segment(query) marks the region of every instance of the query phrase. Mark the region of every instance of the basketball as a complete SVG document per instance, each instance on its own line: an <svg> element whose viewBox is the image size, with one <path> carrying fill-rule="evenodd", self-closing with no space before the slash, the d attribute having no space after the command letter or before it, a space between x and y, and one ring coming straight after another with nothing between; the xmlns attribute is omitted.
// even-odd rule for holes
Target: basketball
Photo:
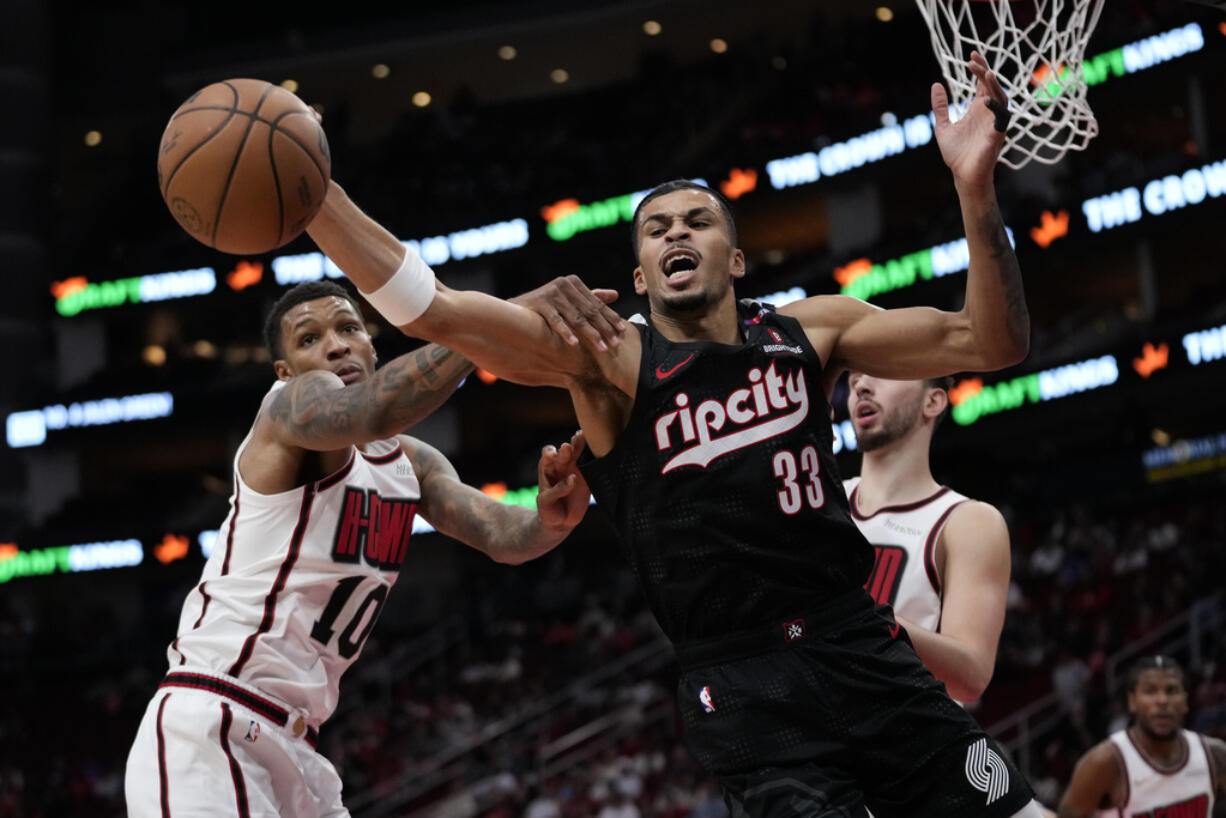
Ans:
<svg viewBox="0 0 1226 818"><path fill-rule="evenodd" d="M222 252L243 255L261 254L282 246L299 235L322 206L330 175L330 154L325 135L312 111L296 95L276 85L253 79L229 79L209 85L189 97L172 115L161 138L157 163L159 190L174 219L194 238Z"/></svg>

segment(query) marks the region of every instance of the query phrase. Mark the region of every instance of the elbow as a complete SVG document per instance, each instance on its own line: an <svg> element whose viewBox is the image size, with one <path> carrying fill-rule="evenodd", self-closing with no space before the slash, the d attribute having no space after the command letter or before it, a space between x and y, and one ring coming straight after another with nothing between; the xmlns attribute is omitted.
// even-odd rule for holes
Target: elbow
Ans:
<svg viewBox="0 0 1226 818"><path fill-rule="evenodd" d="M1012 333L1008 336L981 347L982 371L996 371L1020 364L1028 357L1030 346L1030 340L1028 328L1024 333L1018 332Z"/></svg>
<svg viewBox="0 0 1226 818"><path fill-rule="evenodd" d="M979 700L982 696L991 680L994 669L974 667L972 663L968 663L963 672L956 680L952 680L947 684L949 695L957 701L969 703Z"/></svg>

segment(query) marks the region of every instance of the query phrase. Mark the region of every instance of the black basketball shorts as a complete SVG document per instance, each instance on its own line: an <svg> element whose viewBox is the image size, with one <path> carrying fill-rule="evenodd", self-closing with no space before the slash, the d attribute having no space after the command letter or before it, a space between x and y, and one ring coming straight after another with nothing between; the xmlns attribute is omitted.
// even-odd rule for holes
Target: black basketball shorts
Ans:
<svg viewBox="0 0 1226 818"><path fill-rule="evenodd" d="M920 662L905 632L896 623L890 608L874 606L870 597L857 591L812 611L764 629L677 647L682 669L678 692L687 745L699 763L718 778L733 818L775 818L783 816L863 816L866 805L876 818L957 818L975 816L1007 818L1023 808L1033 797L1028 784L1005 754Z"/></svg>

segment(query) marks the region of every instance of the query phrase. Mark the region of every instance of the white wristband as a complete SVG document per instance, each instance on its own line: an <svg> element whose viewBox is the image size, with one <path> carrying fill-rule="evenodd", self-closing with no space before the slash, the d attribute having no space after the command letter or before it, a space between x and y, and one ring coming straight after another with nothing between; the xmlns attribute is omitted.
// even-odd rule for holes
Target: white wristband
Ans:
<svg viewBox="0 0 1226 818"><path fill-rule="evenodd" d="M406 245L404 259L398 271L385 283L372 293L363 293L364 298L387 320L393 325L399 327L413 322L423 314L432 302L436 291L434 273L412 247Z"/></svg>

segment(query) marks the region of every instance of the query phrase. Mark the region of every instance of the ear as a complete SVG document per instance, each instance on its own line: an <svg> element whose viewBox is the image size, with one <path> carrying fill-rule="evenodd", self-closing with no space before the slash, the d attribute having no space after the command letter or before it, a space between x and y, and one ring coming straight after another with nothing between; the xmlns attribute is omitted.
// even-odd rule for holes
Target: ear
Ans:
<svg viewBox="0 0 1226 818"><path fill-rule="evenodd" d="M937 388L929 388L928 393L925 399L922 411L925 418L931 421L940 416L949 404L949 397L946 390Z"/></svg>
<svg viewBox="0 0 1226 818"><path fill-rule="evenodd" d="M294 374L288 362L282 359L278 359L272 364L279 380L287 381L293 378Z"/></svg>
<svg viewBox="0 0 1226 818"><path fill-rule="evenodd" d="M1133 692L1129 692L1127 702L1127 707L1129 715L1135 715L1136 711L1135 699L1135 695Z"/></svg>
<svg viewBox="0 0 1226 818"><path fill-rule="evenodd" d="M635 293L641 296L647 294L647 288L643 271L640 265L633 272Z"/></svg>
<svg viewBox="0 0 1226 818"><path fill-rule="evenodd" d="M744 252L738 248L734 248L732 252L732 262L730 266L732 278L741 279L746 275L746 266Z"/></svg>

